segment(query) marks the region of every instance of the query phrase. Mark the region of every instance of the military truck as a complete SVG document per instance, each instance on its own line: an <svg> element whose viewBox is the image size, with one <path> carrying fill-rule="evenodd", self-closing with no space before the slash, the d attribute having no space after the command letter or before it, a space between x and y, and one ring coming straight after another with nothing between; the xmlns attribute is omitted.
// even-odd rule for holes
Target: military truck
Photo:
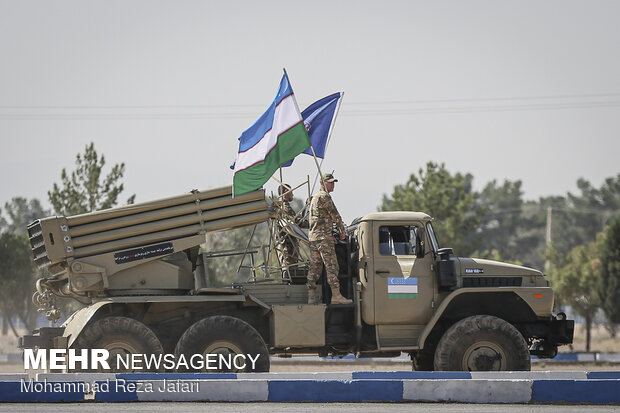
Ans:
<svg viewBox="0 0 620 413"><path fill-rule="evenodd" d="M43 327L20 339L20 348L73 349L101 348L109 350L110 356L128 354L220 355L253 354L261 356L255 365L224 367L225 371L269 371L271 356L288 357L299 354L324 356L391 357L409 353L414 370L530 370L530 354L544 358L555 357L559 345L572 343L574 323L562 313L553 315L554 293L541 271L482 259L453 257L453 249L440 247L429 215L421 212L375 212L356 218L347 228L346 238L336 244L342 295L353 300L352 304L330 305L330 290L324 278L320 305L307 305L306 263L302 262L295 268L279 268L275 276L267 268L273 263L273 256L260 262L254 255L261 249L248 246L241 256L251 260L249 279L219 288L210 284L208 261L218 254L200 249L209 233L268 222L271 229L270 245L277 245L281 229L305 243L307 238L290 217L274 215L262 190L232 198L230 186L70 217L57 216L38 220L27 226L36 265L49 270L49 276L38 281L34 299L51 320L60 316L54 302L55 297L72 297L86 304L59 327Z"/></svg>

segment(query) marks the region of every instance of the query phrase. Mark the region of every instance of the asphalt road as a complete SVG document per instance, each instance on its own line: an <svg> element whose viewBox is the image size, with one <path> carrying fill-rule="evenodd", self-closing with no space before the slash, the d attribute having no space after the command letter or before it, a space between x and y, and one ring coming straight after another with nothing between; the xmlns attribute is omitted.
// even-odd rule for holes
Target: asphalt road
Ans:
<svg viewBox="0 0 620 413"><path fill-rule="evenodd" d="M93 403L51 404L0 404L0 412L82 412L87 411L91 413L112 411L117 412L197 412L214 411L219 413L238 412L267 413L328 412L374 413L378 412L385 413L405 412L410 413L488 413L554 412L571 413L594 412L618 412L619 406L555 405L501 405L424 403L396 403L392 404L380 403L201 403L156 403Z"/></svg>

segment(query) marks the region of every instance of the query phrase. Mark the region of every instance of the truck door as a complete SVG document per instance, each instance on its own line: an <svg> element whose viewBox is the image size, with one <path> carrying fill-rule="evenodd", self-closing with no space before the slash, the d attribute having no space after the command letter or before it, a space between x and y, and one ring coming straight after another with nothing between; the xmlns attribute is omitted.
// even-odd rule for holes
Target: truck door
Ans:
<svg viewBox="0 0 620 413"><path fill-rule="evenodd" d="M416 248L420 248L419 242L416 244L416 237L424 236L422 223L407 223L375 221L373 225L373 258L370 270L374 281L374 313L376 325L392 325L401 330L398 335L407 329L401 325L410 325L412 330L417 330L412 326L425 324L431 316L435 280L432 270L433 254L427 254L421 258L416 257ZM410 337L416 336L415 332L411 331ZM431 247L427 246L426 251Z"/></svg>

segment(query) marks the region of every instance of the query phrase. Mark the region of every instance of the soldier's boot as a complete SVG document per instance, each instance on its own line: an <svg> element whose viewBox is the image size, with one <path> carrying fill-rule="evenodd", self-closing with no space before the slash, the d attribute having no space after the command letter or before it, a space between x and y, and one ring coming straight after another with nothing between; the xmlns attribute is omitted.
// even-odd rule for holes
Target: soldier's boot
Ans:
<svg viewBox="0 0 620 413"><path fill-rule="evenodd" d="M332 296L331 300L331 304L351 304L353 300L345 298L341 295L339 287L337 287L331 286Z"/></svg>
<svg viewBox="0 0 620 413"><path fill-rule="evenodd" d="M316 283L314 286L310 285L309 284L308 295L308 304L317 304L316 289Z"/></svg>

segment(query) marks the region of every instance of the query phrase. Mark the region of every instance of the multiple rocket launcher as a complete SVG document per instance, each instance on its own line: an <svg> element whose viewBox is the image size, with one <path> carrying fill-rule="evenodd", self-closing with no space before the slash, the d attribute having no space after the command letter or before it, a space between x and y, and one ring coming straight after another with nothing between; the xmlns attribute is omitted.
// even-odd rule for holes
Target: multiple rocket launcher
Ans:
<svg viewBox="0 0 620 413"><path fill-rule="evenodd" d="M172 197L68 217L56 216L38 220L27 226L35 263L41 268L46 267L57 279L73 269L77 272L85 266L92 265L99 267L96 272L104 272L105 277L138 264L146 258L161 257L197 246L205 242L205 233L247 226L267 221L269 215L263 190L258 190L232 198L232 186L228 186L202 191L196 191Z"/></svg>

